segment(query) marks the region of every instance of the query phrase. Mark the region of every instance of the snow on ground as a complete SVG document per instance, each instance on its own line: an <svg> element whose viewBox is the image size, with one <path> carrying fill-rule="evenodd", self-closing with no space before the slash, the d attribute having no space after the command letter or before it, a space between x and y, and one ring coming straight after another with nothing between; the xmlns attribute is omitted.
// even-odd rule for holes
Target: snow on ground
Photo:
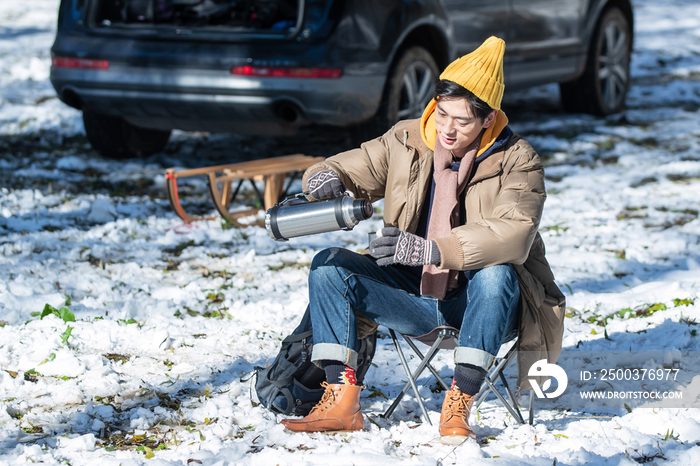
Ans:
<svg viewBox="0 0 700 466"><path fill-rule="evenodd" d="M441 395L431 393L432 379L419 380L434 426L421 422L415 397L408 395L391 420L380 419L389 402L402 385L402 370L385 330L380 333L379 345L361 403L368 422L364 432L329 436L286 433L277 417L254 402L246 375L275 356L282 338L293 330L307 304L306 278L313 255L328 244L362 250L369 232L381 225L379 216L346 233L332 233L275 244L261 227L230 228L215 219L187 227L173 214L164 198L164 166L189 164L188 157L236 145L244 154L283 153L290 145L237 137L176 134L164 153L142 161L115 162L100 158L85 144L79 113L58 102L48 81L49 49L55 31L57 0L0 3L0 264L0 464L100 464L426 464L700 464L700 414L697 408L539 410L533 426L519 425L492 399L471 417L479 438L456 448L440 445L437 432ZM567 296L568 310L564 343L566 351L679 350L697 354L700 276L700 10L695 2L637 0L632 89L625 114L602 118L560 113L555 85L506 96L514 129L524 135L545 159L548 197L541 229L558 282ZM182 187L188 208L208 213L203 182L193 182ZM47 305L72 310L75 322L41 313ZM449 377L452 357L446 352L436 362L437 369ZM308 153L330 156L332 145L315 144Z"/></svg>

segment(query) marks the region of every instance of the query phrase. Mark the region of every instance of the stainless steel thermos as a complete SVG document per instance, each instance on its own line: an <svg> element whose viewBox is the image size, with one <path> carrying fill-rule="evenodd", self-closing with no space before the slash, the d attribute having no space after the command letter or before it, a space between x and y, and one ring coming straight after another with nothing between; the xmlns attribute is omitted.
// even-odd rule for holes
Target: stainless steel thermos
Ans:
<svg viewBox="0 0 700 466"><path fill-rule="evenodd" d="M300 201L283 202L271 208L266 212L265 225L269 236L275 241L285 241L290 238L315 234L338 230L350 230L362 220L370 218L373 212L372 204L368 200L351 198L347 193L334 199L316 202Z"/></svg>

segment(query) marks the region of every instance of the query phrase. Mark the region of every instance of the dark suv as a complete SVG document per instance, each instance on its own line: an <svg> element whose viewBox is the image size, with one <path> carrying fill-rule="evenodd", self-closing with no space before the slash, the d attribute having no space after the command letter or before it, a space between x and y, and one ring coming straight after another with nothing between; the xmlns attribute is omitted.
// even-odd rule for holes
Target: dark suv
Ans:
<svg viewBox="0 0 700 466"><path fill-rule="evenodd" d="M111 157L143 156L164 148L172 129L274 135L293 134L301 125L316 123L346 127L363 125L379 132L398 120L418 117L429 100L440 71L455 58L471 51L491 34L506 40L505 68L507 89L516 89L559 81L563 105L568 110L604 115L622 110L629 83L629 64L633 35L633 15L629 0L115 0L61 0L57 36L52 49L51 80L62 102L83 111L86 134L95 149Z"/></svg>

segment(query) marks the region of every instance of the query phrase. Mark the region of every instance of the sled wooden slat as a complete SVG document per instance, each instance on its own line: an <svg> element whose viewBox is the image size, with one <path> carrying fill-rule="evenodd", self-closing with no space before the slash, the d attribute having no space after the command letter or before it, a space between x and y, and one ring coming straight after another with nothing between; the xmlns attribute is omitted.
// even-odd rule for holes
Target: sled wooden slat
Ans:
<svg viewBox="0 0 700 466"><path fill-rule="evenodd" d="M269 209L277 203L290 187L292 181L313 164L326 160L322 157L314 157L301 154L294 154L285 156L229 164L177 171L173 168L166 169L166 191L172 207L180 218L187 223L212 218L191 215L185 212L180 201L177 184L178 179L194 176L206 176L211 198L219 214L235 225L240 225L237 220L242 217L255 214L258 209L249 209L232 213L228 212L228 207L237 195L244 181L250 182L265 209ZM256 181L264 181L264 192L260 194L254 183ZM288 174L293 175L285 190L284 183ZM233 190L232 183L238 181L237 186Z"/></svg>

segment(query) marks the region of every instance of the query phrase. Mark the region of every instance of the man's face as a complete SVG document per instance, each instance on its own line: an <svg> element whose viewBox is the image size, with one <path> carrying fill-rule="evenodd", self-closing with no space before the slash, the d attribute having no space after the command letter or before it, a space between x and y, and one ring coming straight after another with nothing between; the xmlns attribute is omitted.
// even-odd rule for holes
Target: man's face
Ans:
<svg viewBox="0 0 700 466"><path fill-rule="evenodd" d="M441 141L442 146L451 151L456 157L460 158L465 155L468 147L472 144L483 129L489 127L495 119L497 112L495 109L483 122L478 118L474 117L464 98L456 99L442 99L438 101L435 113L435 121L437 132L437 138Z"/></svg>

